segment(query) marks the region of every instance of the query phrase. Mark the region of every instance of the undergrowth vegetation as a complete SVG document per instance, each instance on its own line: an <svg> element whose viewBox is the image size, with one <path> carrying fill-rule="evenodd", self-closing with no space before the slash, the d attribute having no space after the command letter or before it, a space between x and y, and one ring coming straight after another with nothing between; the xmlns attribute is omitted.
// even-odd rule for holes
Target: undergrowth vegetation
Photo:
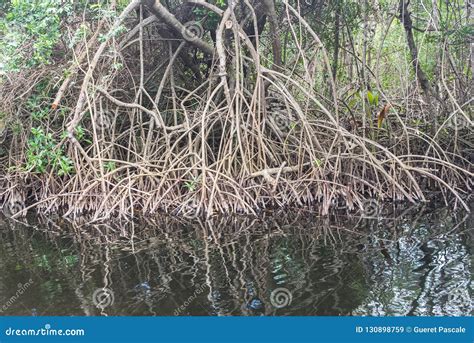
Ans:
<svg viewBox="0 0 474 343"><path fill-rule="evenodd" d="M21 215L32 207L46 213L59 212L72 216L89 213L96 219L154 213L161 210L188 216L233 212L256 213L266 208L292 205L316 207L324 215L334 208L362 209L366 200L423 202L433 190L455 206L468 207L466 199L472 190L472 89L473 45L472 10L465 1L342 0L332 1L243 0L191 1L127 1L11 0L0 6L0 203Z"/></svg>

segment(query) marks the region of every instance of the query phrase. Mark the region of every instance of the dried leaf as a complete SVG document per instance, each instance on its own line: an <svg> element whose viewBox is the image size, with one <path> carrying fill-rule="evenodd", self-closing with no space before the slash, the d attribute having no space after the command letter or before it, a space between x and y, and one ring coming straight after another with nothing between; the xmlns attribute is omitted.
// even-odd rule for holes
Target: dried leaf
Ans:
<svg viewBox="0 0 474 343"><path fill-rule="evenodd" d="M384 117L385 119L391 106L390 104L386 104L379 113L378 116L378 128L382 128L381 127L383 123Z"/></svg>

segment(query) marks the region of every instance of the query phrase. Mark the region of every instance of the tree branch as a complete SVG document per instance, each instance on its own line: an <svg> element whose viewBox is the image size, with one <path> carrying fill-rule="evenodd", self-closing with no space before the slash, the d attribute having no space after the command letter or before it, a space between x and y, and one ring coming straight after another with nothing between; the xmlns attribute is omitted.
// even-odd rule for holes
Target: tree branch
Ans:
<svg viewBox="0 0 474 343"><path fill-rule="evenodd" d="M424 93L429 96L430 95L436 96L433 92L429 81L424 72L419 64L418 54L418 50L414 39L413 30L413 25L410 14L408 10L409 1L400 0L399 6L399 10L400 20L403 25L406 35L407 40L407 44L409 49L412 61L412 65L416 74L418 80Z"/></svg>
<svg viewBox="0 0 474 343"><path fill-rule="evenodd" d="M218 7L203 0L187 0L187 3L189 3L197 5L202 6L221 16L223 15L224 11Z"/></svg>
<svg viewBox="0 0 474 343"><path fill-rule="evenodd" d="M214 47L209 44L200 38L196 36L190 31L171 13L161 4L159 0L141 0L141 3L147 7L149 11L153 14L158 18L162 20L177 33L180 37L201 50L205 53L209 55L214 55Z"/></svg>

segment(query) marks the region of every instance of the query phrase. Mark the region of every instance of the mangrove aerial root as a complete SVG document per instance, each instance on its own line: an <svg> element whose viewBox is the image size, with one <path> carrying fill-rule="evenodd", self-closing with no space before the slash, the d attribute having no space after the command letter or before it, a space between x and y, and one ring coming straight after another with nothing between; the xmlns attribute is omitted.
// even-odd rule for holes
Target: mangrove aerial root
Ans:
<svg viewBox="0 0 474 343"><path fill-rule="evenodd" d="M20 216L29 208L75 216L89 212L96 220L114 216L131 216L165 211L185 216L210 215L217 213L255 213L268 207L315 206L325 215L334 207L363 208L366 199L424 201L428 192L437 191L455 206L469 207L463 199L472 191L472 123L469 100L463 100L451 82L450 56L446 55L441 62L442 93L449 95L443 106L416 87L416 82L403 82L400 89L383 89L379 70L397 69L389 65L381 66L380 53L373 72L367 65L360 81L338 80L330 55L308 15L301 12L292 2L250 1L229 1L225 8L201 1L192 1L169 8L157 1L133 1L116 17L82 23L70 22L72 32L82 24L89 28L88 36L53 64L0 76L0 106L10 129L1 144L6 153L0 156L0 202L5 208L19 203L22 209L12 216ZM200 9L217 20L214 28L202 27L189 8ZM26 99L40 95L39 109L28 107ZM371 82L378 93L362 90L365 82ZM45 109L48 115L37 119L31 112ZM454 118L461 118L464 125L452 125ZM350 65L341 63L335 67L343 71ZM261 18L266 18L268 25L262 25Z"/></svg>

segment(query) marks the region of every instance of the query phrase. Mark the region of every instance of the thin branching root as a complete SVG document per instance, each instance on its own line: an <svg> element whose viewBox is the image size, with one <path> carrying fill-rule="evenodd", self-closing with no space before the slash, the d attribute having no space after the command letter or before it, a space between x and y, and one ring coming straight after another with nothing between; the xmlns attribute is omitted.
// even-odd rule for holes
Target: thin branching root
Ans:
<svg viewBox="0 0 474 343"><path fill-rule="evenodd" d="M157 1L132 1L116 19L105 18L91 26L89 35L62 60L51 66L6 76L1 80L1 112L6 114L9 129L1 144L7 153L1 157L0 201L12 216L19 216L31 208L47 213L58 212L70 216L90 214L96 219L149 214L164 211L184 216L211 215L218 213L256 213L268 207L313 206L325 214L333 208L362 209L369 197L381 201L425 201L433 191L455 206L469 207L465 200L472 188L472 118L469 99L460 101L447 75L441 75L449 100L442 106L424 101L415 83L406 83L405 98L380 88L380 103L375 106L362 98L359 106L348 105L348 94L357 90L354 84L343 85L334 78L326 49L318 36L298 10L283 0L283 12L277 14L272 6L257 6L251 1L230 1L225 9L198 1L189 1L172 13ZM186 21L185 15L193 5L213 13L219 21L211 37L198 21ZM37 94L39 85L44 96L31 108L26 100ZM258 20L264 10L270 23L261 31ZM31 112L46 108L47 116L32 119ZM278 38L283 31L287 50L284 55ZM39 149L47 150L38 161ZM461 119L464 125L452 125ZM450 64L448 55L443 63Z"/></svg>

